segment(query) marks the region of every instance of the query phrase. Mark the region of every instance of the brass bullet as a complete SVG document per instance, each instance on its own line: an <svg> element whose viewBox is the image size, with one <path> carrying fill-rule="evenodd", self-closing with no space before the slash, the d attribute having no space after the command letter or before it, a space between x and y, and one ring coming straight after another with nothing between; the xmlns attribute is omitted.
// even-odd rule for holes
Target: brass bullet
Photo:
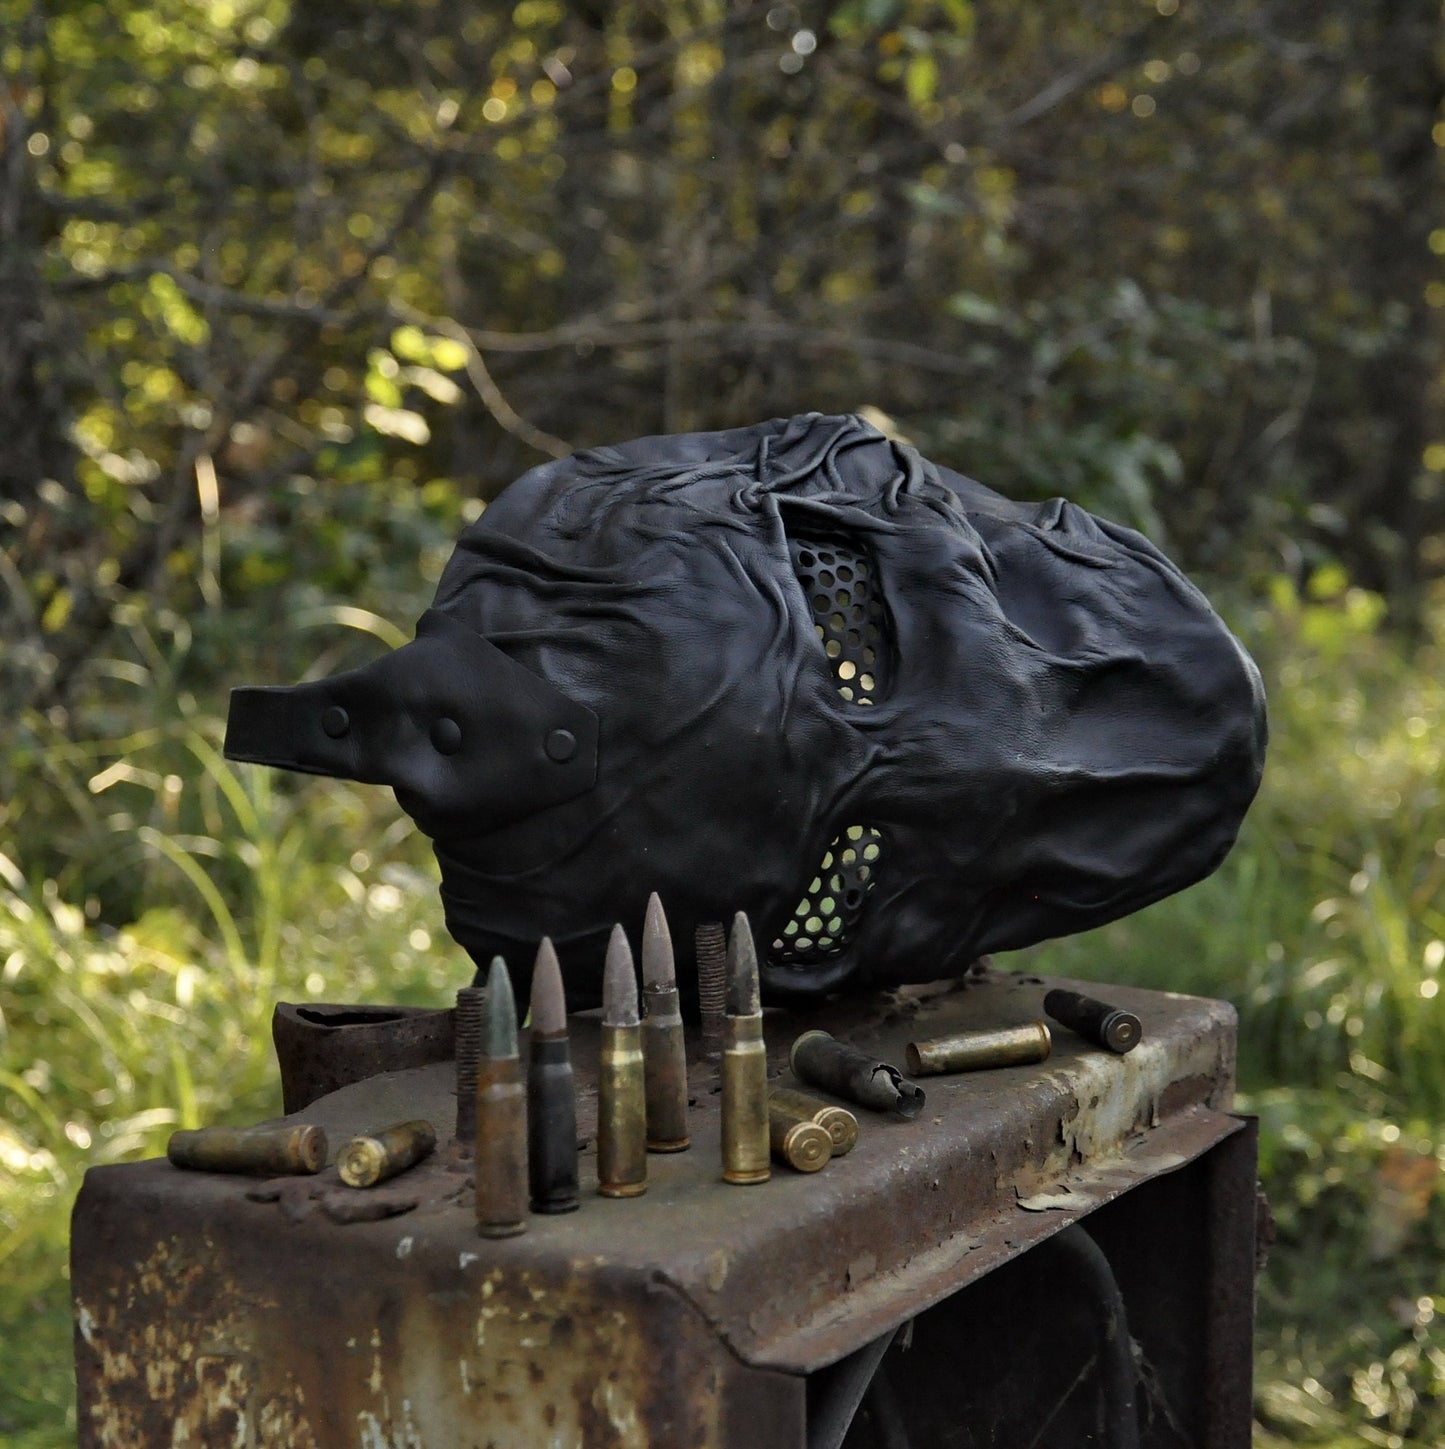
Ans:
<svg viewBox="0 0 1445 1449"><path fill-rule="evenodd" d="M526 1099L519 1057L516 1013L512 986L504 961L498 956L491 962L483 1011L483 1042L477 1066L474 1161L476 1220L480 1236L501 1239L527 1230L528 1187Z"/></svg>
<svg viewBox="0 0 1445 1449"><path fill-rule="evenodd" d="M643 1000L646 1008L642 1023L648 1151L664 1153L685 1150L690 1144L687 1114L688 1098L685 1047L672 944L668 925L659 897L653 892L648 901L642 941Z"/></svg>
<svg viewBox="0 0 1445 1449"><path fill-rule="evenodd" d="M825 1166L832 1157L832 1139L827 1130L812 1121L786 1122L776 1116L770 1116L770 1145L773 1156L800 1172L815 1172Z"/></svg>
<svg viewBox="0 0 1445 1449"><path fill-rule="evenodd" d="M724 1181L736 1184L759 1184L770 1176L770 1144L768 1106L767 1067L756 950L747 916L740 911L735 917L727 948L727 982L721 1069L721 1132Z"/></svg>
<svg viewBox="0 0 1445 1449"><path fill-rule="evenodd" d="M916 1074L938 1074L990 1069L1042 1061L1050 1055L1051 1036L1048 1026L1040 1020L1020 1026L961 1032L953 1035L906 1045L906 1056L910 1070Z"/></svg>
<svg viewBox="0 0 1445 1449"><path fill-rule="evenodd" d="M1056 1021L1097 1045L1118 1054L1126 1054L1142 1040L1142 1024L1136 1015L1083 994L1061 989L1052 989L1046 995L1043 1002L1044 1011Z"/></svg>
<svg viewBox="0 0 1445 1449"><path fill-rule="evenodd" d="M642 1195L647 1187L645 1076L636 982L631 951L621 925L615 925L609 942L603 977L603 1007L598 1084L598 1190L601 1195L620 1198Z"/></svg>
<svg viewBox="0 0 1445 1449"><path fill-rule="evenodd" d="M823 1127L831 1136L833 1157L845 1155L857 1144L858 1124L856 1117L845 1108L825 1103L804 1093L788 1089L775 1089L770 1093L769 1104L770 1124L780 1120L789 1123L809 1121Z"/></svg>
<svg viewBox="0 0 1445 1449"><path fill-rule="evenodd" d="M810 1030L796 1039L790 1051L790 1066L797 1078L862 1106L878 1111L891 1111L907 1118L914 1118L923 1110L925 1095L921 1088L904 1078L897 1068L833 1037L825 1031Z"/></svg>
<svg viewBox="0 0 1445 1449"><path fill-rule="evenodd" d="M319 1173L328 1155L326 1133L316 1125L284 1123L272 1126L235 1127L217 1126L173 1132L167 1144L167 1159L178 1168L262 1176L303 1175Z"/></svg>
<svg viewBox="0 0 1445 1449"><path fill-rule="evenodd" d="M344 1145L337 1157L338 1172L343 1183L354 1188L367 1188L396 1176L430 1155L436 1147L436 1133L430 1122L419 1118L393 1125L377 1133L353 1138Z"/></svg>
<svg viewBox="0 0 1445 1449"><path fill-rule="evenodd" d="M556 1214L577 1210L579 1199L575 1082L571 1063L564 993L558 960L550 939L544 937L538 949L532 981L530 1046L527 1079L530 1202L533 1212Z"/></svg>

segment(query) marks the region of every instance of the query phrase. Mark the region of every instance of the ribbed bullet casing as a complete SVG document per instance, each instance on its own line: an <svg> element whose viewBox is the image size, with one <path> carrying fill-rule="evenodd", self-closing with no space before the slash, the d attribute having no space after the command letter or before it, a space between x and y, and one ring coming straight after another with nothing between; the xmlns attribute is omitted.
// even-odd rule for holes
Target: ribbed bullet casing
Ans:
<svg viewBox="0 0 1445 1449"><path fill-rule="evenodd" d="M551 1040L532 1036L527 1073L528 1101L528 1163L531 1210L545 1214L559 1214L577 1210L580 1201L579 1190L575 1088L568 1041L564 1038Z"/></svg>
<svg viewBox="0 0 1445 1449"><path fill-rule="evenodd" d="M721 1052L725 1006L727 963L727 936L722 922L705 922L696 926L694 934L703 1056L710 1061L717 1061Z"/></svg>
<svg viewBox="0 0 1445 1449"><path fill-rule="evenodd" d="M392 1125L379 1132L350 1139L338 1153L337 1164L340 1177L346 1185L356 1188L367 1188L394 1177L422 1160L436 1148L436 1134L431 1123L421 1118Z"/></svg>
<svg viewBox="0 0 1445 1449"><path fill-rule="evenodd" d="M484 987L468 986L457 990L454 1021L457 1104L455 1135L464 1150L471 1151L475 1136L475 1112L478 1062L481 1056L484 1033L483 1015L486 995Z"/></svg>
<svg viewBox="0 0 1445 1449"><path fill-rule="evenodd" d="M642 994L647 1013L641 1024L645 1077L646 1144L648 1151L664 1153L685 1150L690 1144L687 1110L688 1098L685 1046L678 991L674 988L647 987Z"/></svg>
<svg viewBox="0 0 1445 1449"><path fill-rule="evenodd" d="M647 1188L645 1073L639 1025L613 1026L602 1025L598 1085L598 1192L608 1197L631 1197L643 1194Z"/></svg>
<svg viewBox="0 0 1445 1449"><path fill-rule="evenodd" d="M856 1117L844 1108L825 1103L806 1094L788 1089L775 1089L770 1093L769 1104L770 1124L783 1123L811 1122L824 1128L830 1135L833 1156L844 1156L857 1144L858 1124Z"/></svg>
<svg viewBox="0 0 1445 1449"><path fill-rule="evenodd" d="M220 1126L174 1132L167 1143L167 1159L178 1168L265 1176L317 1174L325 1164L328 1138L320 1127L307 1124L284 1124L276 1126L239 1128Z"/></svg>
<svg viewBox="0 0 1445 1449"><path fill-rule="evenodd" d="M482 1056L478 1064L475 1121L474 1168L477 1229L481 1236L495 1238L513 1236L526 1230L528 1206L526 1095L519 1058Z"/></svg>
<svg viewBox="0 0 1445 1449"><path fill-rule="evenodd" d="M732 1184L752 1184L764 1181L770 1176L770 1148L766 1054L763 1035L762 1014L725 1016L721 1065L721 1119L723 1179Z"/></svg>
<svg viewBox="0 0 1445 1449"><path fill-rule="evenodd" d="M826 1129L811 1121L786 1122L775 1116L770 1116L770 1145L773 1156L799 1172L815 1172L825 1166L832 1157L832 1140Z"/></svg>
<svg viewBox="0 0 1445 1449"><path fill-rule="evenodd" d="M1041 1020L1020 1026L971 1031L907 1045L906 1056L910 1071L919 1075L974 1071L1038 1062L1048 1058L1051 1048L1051 1036L1048 1026Z"/></svg>

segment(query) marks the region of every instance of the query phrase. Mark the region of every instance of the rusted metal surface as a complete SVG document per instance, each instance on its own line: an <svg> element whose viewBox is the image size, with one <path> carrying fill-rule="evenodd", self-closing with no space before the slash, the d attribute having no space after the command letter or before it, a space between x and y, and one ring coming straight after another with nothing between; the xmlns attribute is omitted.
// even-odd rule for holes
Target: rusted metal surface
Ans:
<svg viewBox="0 0 1445 1449"><path fill-rule="evenodd" d="M1067 1223L1141 1197L1129 1190L1198 1172L1227 1138L1249 1155L1246 1127L1231 1114L1234 1012L1217 1002L1117 988L1110 995L1143 1021L1144 1041L1125 1058L1061 1037L1049 1062L934 1080L921 1118L866 1114L855 1150L812 1175L780 1174L741 1198L721 1182L718 1095L703 1088L691 1115L693 1150L651 1159L647 1196L620 1202L596 1196L596 1145L581 1155L582 1210L569 1216L531 1217L527 1234L499 1242L476 1237L466 1163L439 1153L401 1178L418 1202L403 1218L340 1227L318 1212L291 1223L279 1203L247 1201L244 1183L150 1163L92 1170L75 1209L73 1264L83 1444L173 1444L173 1424L185 1424L193 1442L390 1445L803 1445L804 1380L1024 1253ZM989 974L974 981L811 1012L805 1023L782 1012L766 1016L770 1084L792 1088L786 1050L803 1026L818 1026L882 1059L900 1060L907 1040L1036 1019L1048 982ZM1174 1215L1181 1243L1219 1234L1223 1257L1197 1279L1221 1286L1211 1351L1219 1365L1218 1403L1190 1400L1194 1423L1223 1423L1248 1411L1248 1276L1233 1260L1253 1244L1253 1193L1234 1208L1229 1173L1218 1189L1192 1190ZM362 1080L309 1105L306 1114L336 1141L407 1116L447 1121L456 1084L451 1069L439 1064ZM587 1017L572 1020L581 1136L595 1139L598 1027ZM710 1080L696 1039L689 1042L698 1083Z"/></svg>
<svg viewBox="0 0 1445 1449"><path fill-rule="evenodd" d="M395 1006L367 1006L318 1003L302 1004L279 1002L273 1014L272 1035L281 1075L284 1112L293 1114L320 1097L352 1083L385 1072L403 1070L452 1059L454 1052L453 1011Z"/></svg>

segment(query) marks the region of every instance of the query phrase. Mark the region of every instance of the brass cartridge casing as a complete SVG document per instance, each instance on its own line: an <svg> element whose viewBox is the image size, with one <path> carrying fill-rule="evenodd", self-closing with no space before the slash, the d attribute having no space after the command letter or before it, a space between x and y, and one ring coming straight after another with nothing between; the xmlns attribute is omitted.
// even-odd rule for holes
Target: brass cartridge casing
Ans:
<svg viewBox="0 0 1445 1449"><path fill-rule="evenodd" d="M770 1144L773 1155L796 1170L802 1172L816 1172L826 1165L832 1156L832 1139L826 1129L811 1121L786 1122L777 1116L770 1116Z"/></svg>
<svg viewBox="0 0 1445 1449"><path fill-rule="evenodd" d="M644 1064L639 1025L602 1025L598 1083L598 1190L601 1195L620 1198L642 1195L647 1189L647 1145Z"/></svg>
<svg viewBox="0 0 1445 1449"><path fill-rule="evenodd" d="M178 1168L263 1176L316 1174L324 1166L327 1154L327 1137L322 1128L305 1123L238 1128L219 1126L174 1132L167 1143L167 1159Z"/></svg>
<svg viewBox="0 0 1445 1449"><path fill-rule="evenodd" d="M1042 1061L1050 1055L1051 1036L1048 1026L1041 1020L1019 1026L963 1032L929 1041L907 1044L906 1055L910 1071L922 1075L990 1069Z"/></svg>
<svg viewBox="0 0 1445 1449"><path fill-rule="evenodd" d="M814 1029L804 1033L795 1040L790 1050L790 1067L797 1078L871 1110L895 1112L906 1118L918 1117L925 1104L925 1095L922 1089L902 1076L897 1068L822 1030Z"/></svg>
<svg viewBox="0 0 1445 1449"><path fill-rule="evenodd" d="M1056 1021L1097 1045L1118 1054L1126 1054L1142 1040L1142 1023L1137 1015L1080 993L1055 988L1047 993L1043 1002L1044 1011Z"/></svg>
<svg viewBox="0 0 1445 1449"><path fill-rule="evenodd" d="M367 1188L398 1175L431 1154L436 1145L436 1133L431 1123L421 1118L391 1125L378 1133L352 1138L342 1148L336 1161L342 1182L354 1188Z"/></svg>
<svg viewBox="0 0 1445 1449"><path fill-rule="evenodd" d="M766 1181L770 1174L770 1145L766 1054L762 1026L762 1014L725 1016L721 1068L721 1115L723 1180L736 1184L752 1184Z"/></svg>
<svg viewBox="0 0 1445 1449"><path fill-rule="evenodd" d="M647 987L642 994L647 1013L641 1024L645 1075L646 1149L652 1152L665 1153L685 1150L690 1144L687 1114L688 1092L684 1037L677 989Z"/></svg>
<svg viewBox="0 0 1445 1449"><path fill-rule="evenodd" d="M479 1235L493 1239L524 1233L527 1227L528 1189L526 1097L519 1058L482 1056L478 1064L474 1156L476 1218Z"/></svg>
<svg viewBox="0 0 1445 1449"><path fill-rule="evenodd" d="M825 1103L804 1093L786 1089L775 1089L770 1093L769 1106L770 1122L812 1122L824 1128L831 1136L833 1157L845 1155L857 1144L858 1124L856 1117L845 1108Z"/></svg>

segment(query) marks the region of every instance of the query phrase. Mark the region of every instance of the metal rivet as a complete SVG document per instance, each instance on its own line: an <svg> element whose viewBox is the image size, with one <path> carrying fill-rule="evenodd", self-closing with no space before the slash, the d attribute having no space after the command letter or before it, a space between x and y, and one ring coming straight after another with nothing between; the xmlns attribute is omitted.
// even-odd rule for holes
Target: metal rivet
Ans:
<svg viewBox="0 0 1445 1449"><path fill-rule="evenodd" d="M334 705L327 708L323 714L321 722L324 733L330 738L338 739L349 733L350 723L348 712L340 706Z"/></svg>
<svg viewBox="0 0 1445 1449"><path fill-rule="evenodd" d="M434 748L441 754L450 755L454 753L462 746L462 732L456 721L446 717L436 719L431 729L430 736Z"/></svg>
<svg viewBox="0 0 1445 1449"><path fill-rule="evenodd" d="M555 762L563 763L571 759L577 751L577 739L569 730L559 728L552 731L547 735L544 748L548 758Z"/></svg>

